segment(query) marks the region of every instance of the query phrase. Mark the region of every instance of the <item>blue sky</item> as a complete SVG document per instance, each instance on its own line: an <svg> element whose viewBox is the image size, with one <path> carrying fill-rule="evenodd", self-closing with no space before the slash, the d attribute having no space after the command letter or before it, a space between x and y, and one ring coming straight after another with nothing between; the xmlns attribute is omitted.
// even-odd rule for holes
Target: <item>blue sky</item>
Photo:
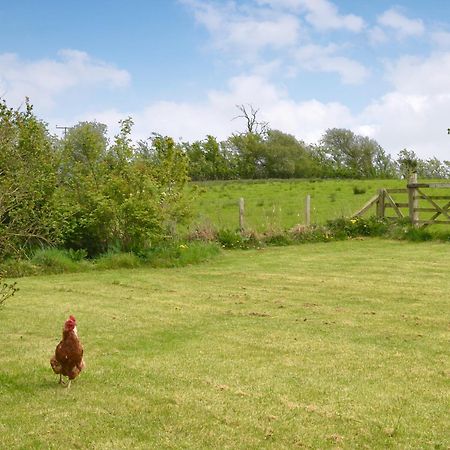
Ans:
<svg viewBox="0 0 450 450"><path fill-rule="evenodd" d="M446 131L450 124L450 2L446 0L371 0L131 0L126 2L111 0L81 0L69 5L56 1L0 0L0 93L11 106L19 106L28 95L38 115L47 121L53 133L56 125L71 125L82 120L97 120L107 124L114 133L119 119L132 116L135 122L135 138L147 138L153 131L188 140L201 139L210 133L222 139L243 128L243 123L233 119L237 114L236 104L250 104L259 109L260 119L307 142L316 142L327 128L343 127L374 138L394 156L405 146L425 158L434 156L450 160L450 138Z"/></svg>

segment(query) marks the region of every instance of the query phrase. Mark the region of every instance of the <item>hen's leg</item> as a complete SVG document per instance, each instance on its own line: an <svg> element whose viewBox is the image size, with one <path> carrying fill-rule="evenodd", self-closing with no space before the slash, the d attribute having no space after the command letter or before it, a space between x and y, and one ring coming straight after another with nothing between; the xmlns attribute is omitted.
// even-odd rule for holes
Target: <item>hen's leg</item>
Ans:
<svg viewBox="0 0 450 450"><path fill-rule="evenodd" d="M69 389L71 384L71 380L69 379L66 385L66 388Z"/></svg>

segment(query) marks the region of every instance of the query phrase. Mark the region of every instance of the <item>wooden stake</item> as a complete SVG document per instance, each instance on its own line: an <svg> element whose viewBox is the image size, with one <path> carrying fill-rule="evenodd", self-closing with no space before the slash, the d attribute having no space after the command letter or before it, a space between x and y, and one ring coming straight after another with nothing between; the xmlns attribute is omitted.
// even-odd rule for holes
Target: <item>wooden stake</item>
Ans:
<svg viewBox="0 0 450 450"><path fill-rule="evenodd" d="M408 187L408 193L409 217L413 226L415 227L419 226L418 200L417 179L417 173L413 172L410 177Z"/></svg>
<svg viewBox="0 0 450 450"><path fill-rule="evenodd" d="M239 227L241 232L245 231L244 230L244 211L245 213L244 206L244 198L240 198L239 201Z"/></svg>
<svg viewBox="0 0 450 450"><path fill-rule="evenodd" d="M305 225L309 227L311 223L310 207L311 205L311 197L309 193L306 197L305 206Z"/></svg>

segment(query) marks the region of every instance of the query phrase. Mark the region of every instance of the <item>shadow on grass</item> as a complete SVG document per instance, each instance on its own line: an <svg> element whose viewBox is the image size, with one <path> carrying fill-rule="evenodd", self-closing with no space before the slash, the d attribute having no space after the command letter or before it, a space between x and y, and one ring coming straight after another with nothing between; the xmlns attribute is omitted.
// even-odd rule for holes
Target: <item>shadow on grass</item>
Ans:
<svg viewBox="0 0 450 450"><path fill-rule="evenodd" d="M49 390L64 389L58 382L60 377L51 373L40 371L39 374L21 373L10 374L2 372L0 372L0 391L3 393L17 393L34 394L38 392L42 392L44 390Z"/></svg>

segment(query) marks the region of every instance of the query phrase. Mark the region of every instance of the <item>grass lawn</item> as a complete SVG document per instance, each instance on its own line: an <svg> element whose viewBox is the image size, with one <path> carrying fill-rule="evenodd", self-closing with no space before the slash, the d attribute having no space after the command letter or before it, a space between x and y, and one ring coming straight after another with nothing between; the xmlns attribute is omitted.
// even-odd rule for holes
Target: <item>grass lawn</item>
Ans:
<svg viewBox="0 0 450 450"><path fill-rule="evenodd" d="M64 448L97 449L147 448L236 449L286 448L449 449L449 348L450 248L448 244L391 242L376 240L349 241L244 251L229 251L208 263L176 269L136 269L19 279L19 290L0 313L0 449ZM78 318L80 336L84 344L87 368L69 390L60 387L48 361L59 339L61 327L70 312Z"/></svg>

